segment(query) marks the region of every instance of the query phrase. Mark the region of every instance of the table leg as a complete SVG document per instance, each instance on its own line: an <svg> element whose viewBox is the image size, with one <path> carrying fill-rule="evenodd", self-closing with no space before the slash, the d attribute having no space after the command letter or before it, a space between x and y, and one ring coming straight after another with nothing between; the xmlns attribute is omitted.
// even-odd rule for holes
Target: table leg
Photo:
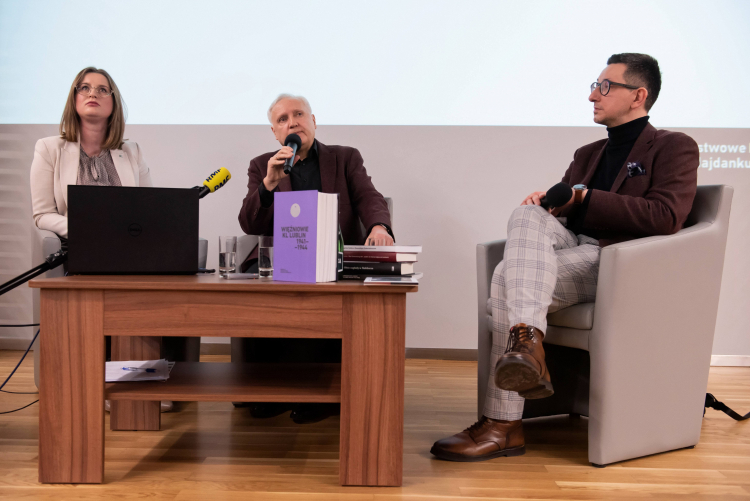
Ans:
<svg viewBox="0 0 750 501"><path fill-rule="evenodd" d="M127 400L123 401L110 401L110 430L115 431L122 430L145 431L158 431L160 427L160 401L134 401ZM161 358L161 337L133 336L111 336L111 360L155 360Z"/></svg>
<svg viewBox="0 0 750 501"><path fill-rule="evenodd" d="M398 486L402 485L405 340L405 294L349 294L344 296L342 354L342 378L340 442L340 481L341 485Z"/></svg>
<svg viewBox="0 0 750 501"><path fill-rule="evenodd" d="M65 290L43 289L41 293L40 374L39 441L39 481L43 483L101 483L103 479L104 459L104 354L103 319L103 292L95 290Z"/></svg>

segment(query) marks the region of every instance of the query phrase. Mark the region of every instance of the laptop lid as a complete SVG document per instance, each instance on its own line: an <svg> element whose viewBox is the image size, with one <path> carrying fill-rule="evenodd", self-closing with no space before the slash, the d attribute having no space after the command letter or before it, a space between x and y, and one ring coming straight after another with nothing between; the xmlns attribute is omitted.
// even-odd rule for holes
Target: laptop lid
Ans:
<svg viewBox="0 0 750 501"><path fill-rule="evenodd" d="M92 186L69 185L68 190L68 273L73 274L195 274L198 268L199 192L194 189Z"/></svg>

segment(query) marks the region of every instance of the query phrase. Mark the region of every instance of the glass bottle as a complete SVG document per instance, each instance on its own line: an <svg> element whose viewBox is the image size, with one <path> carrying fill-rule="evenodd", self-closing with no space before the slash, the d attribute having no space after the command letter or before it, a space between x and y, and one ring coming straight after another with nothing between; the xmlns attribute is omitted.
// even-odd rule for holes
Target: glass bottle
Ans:
<svg viewBox="0 0 750 501"><path fill-rule="evenodd" d="M339 224L338 231L337 258L337 280L341 280L343 274L344 252L344 242L342 232Z"/></svg>

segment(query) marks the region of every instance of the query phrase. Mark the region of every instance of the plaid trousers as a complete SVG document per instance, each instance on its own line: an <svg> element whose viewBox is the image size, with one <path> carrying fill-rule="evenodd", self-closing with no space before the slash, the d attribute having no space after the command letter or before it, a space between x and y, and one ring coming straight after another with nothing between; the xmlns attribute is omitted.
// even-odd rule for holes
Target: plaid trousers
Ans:
<svg viewBox="0 0 750 501"><path fill-rule="evenodd" d="M546 314L575 304L595 301L600 253L598 241L584 235L577 236L544 209L534 204L515 208L509 221L504 257L495 270L491 285L491 300L493 323L493 342L491 356L489 383L484 406L484 415L492 419L513 420L521 419L525 400L516 393L499 389L494 383L494 369L500 356L505 352L511 327L519 323L525 323L546 332L547 328Z"/></svg>

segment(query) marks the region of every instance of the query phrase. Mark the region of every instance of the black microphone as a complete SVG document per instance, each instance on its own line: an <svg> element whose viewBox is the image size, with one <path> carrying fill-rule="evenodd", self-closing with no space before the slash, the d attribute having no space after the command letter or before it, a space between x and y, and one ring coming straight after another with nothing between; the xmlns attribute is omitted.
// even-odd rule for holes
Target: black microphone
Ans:
<svg viewBox="0 0 750 501"><path fill-rule="evenodd" d="M296 153L299 147L301 147L301 139L297 134L293 133L287 136L285 140L285 146L290 146L293 152L292 157L285 160L284 165L284 173L288 175L291 171Z"/></svg>
<svg viewBox="0 0 750 501"><path fill-rule="evenodd" d="M570 186L562 182L560 182L552 187L547 191L545 196L540 199L541 203L541 207L545 209L561 207L565 205L570 200L573 195L573 191Z"/></svg>

